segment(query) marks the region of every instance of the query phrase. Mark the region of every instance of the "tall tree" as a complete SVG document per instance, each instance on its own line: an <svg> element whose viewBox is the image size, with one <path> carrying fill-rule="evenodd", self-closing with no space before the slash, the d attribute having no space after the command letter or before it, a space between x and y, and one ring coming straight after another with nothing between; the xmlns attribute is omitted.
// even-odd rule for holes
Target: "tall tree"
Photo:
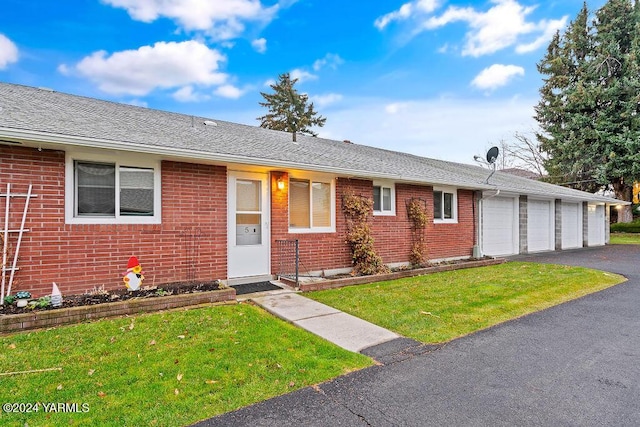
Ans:
<svg viewBox="0 0 640 427"><path fill-rule="evenodd" d="M555 35L537 68L544 77L544 83L540 91L541 99L536 108L536 117L542 131L538 134L541 150L547 154L546 169L557 181L574 183L574 187L590 191L605 187L611 187L619 199L632 201L632 183L640 178L640 6L630 0L610 0L595 13L595 19L590 23L586 3L564 33ZM631 210L629 206L619 214L619 221L631 221Z"/></svg>
<svg viewBox="0 0 640 427"><path fill-rule="evenodd" d="M313 103L309 103L308 95L299 93L294 86L299 79L291 79L290 73L279 74L278 81L270 86L274 93L270 94L260 92L265 101L259 103L262 107L267 107L269 111L266 115L256 118L261 122L260 127L289 132L291 132L295 142L297 133L307 134L313 136L318 136L311 128L313 126L323 127L327 119L321 116L315 111Z"/></svg>

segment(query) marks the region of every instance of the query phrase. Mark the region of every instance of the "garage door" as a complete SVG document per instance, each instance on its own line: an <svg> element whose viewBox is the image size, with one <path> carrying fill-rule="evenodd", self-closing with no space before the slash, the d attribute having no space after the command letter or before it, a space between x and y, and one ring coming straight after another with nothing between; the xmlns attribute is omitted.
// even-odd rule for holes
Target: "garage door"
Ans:
<svg viewBox="0 0 640 427"><path fill-rule="evenodd" d="M605 244L605 207L601 205L588 205L588 246L599 246Z"/></svg>
<svg viewBox="0 0 640 427"><path fill-rule="evenodd" d="M482 204L482 250L485 255L493 256L502 255L510 255L518 253L518 234L517 229L518 219L515 198L499 197L483 199Z"/></svg>
<svg viewBox="0 0 640 427"><path fill-rule="evenodd" d="M565 249L582 247L582 215L581 204L577 203L572 203L562 202L562 248Z"/></svg>
<svg viewBox="0 0 640 427"><path fill-rule="evenodd" d="M527 244L529 252L534 252L554 250L555 248L554 213L552 209L553 204L549 201L535 200L529 199L527 205L528 207L527 212L528 216L527 223Z"/></svg>

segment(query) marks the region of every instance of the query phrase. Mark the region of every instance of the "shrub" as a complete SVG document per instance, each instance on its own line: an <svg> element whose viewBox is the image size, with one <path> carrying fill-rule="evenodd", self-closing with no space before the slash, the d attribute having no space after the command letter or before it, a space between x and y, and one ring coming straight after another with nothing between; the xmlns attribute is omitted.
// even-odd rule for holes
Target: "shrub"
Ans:
<svg viewBox="0 0 640 427"><path fill-rule="evenodd" d="M640 219L630 223L617 223L611 224L610 228L611 232L630 233L640 233Z"/></svg>
<svg viewBox="0 0 640 427"><path fill-rule="evenodd" d="M354 268L354 274L369 275L381 274L389 272L388 267L383 263L382 259L376 252L374 246L374 242L368 220L373 208L373 200L362 196L357 196L350 192L346 192L343 197L343 208L347 221L347 229L346 242L350 246Z"/></svg>

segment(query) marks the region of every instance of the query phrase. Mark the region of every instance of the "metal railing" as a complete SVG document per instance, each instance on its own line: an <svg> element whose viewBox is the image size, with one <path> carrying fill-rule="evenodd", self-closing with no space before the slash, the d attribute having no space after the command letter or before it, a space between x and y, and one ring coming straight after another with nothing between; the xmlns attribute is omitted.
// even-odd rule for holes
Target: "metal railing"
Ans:
<svg viewBox="0 0 640 427"><path fill-rule="evenodd" d="M299 240L275 240L278 257L277 260L277 269L276 273L278 277L288 279L294 281L296 286L298 285L299 281Z"/></svg>

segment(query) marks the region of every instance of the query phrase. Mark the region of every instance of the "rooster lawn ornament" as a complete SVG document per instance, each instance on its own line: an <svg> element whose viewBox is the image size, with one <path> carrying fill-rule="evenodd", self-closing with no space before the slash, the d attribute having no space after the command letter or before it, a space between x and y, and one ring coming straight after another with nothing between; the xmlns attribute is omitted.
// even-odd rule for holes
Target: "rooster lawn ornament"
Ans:
<svg viewBox="0 0 640 427"><path fill-rule="evenodd" d="M135 291L139 289L144 279L142 268L138 260L135 256L130 256L127 266L127 270L124 274L123 281L125 285L129 291Z"/></svg>

